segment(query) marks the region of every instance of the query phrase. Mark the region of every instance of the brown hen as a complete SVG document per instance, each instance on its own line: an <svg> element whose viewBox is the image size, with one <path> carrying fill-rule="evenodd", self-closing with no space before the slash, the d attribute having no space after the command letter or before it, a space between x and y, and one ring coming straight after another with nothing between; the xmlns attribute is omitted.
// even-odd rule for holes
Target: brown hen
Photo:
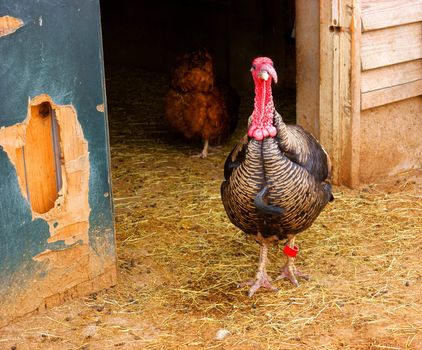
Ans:
<svg viewBox="0 0 422 350"><path fill-rule="evenodd" d="M185 54L178 58L171 77L170 89L167 95L165 114L169 125L173 131L189 139L201 139L204 143L203 151L198 155L203 158L208 156L209 143L219 144L225 140L235 129L240 101L238 94L228 85L216 85L214 76L212 59L207 50L203 49Z"/></svg>

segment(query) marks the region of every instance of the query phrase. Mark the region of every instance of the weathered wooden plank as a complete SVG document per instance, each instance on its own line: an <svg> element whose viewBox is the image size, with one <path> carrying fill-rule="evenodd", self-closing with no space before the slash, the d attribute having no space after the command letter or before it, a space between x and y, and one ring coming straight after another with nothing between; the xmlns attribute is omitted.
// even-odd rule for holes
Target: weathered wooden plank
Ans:
<svg viewBox="0 0 422 350"><path fill-rule="evenodd" d="M331 0L331 24L334 26L341 26L341 0Z"/></svg>
<svg viewBox="0 0 422 350"><path fill-rule="evenodd" d="M360 183L360 177L361 167L360 163L361 143L361 109L360 111L361 99L360 87L361 85L361 41L362 37L361 26L361 5L359 0L357 0L352 2L352 15L350 27L351 32L350 57L350 117L349 124L345 125L346 131L349 130L349 142L346 151L349 155L349 169L347 173L347 183L353 188L357 187Z"/></svg>
<svg viewBox="0 0 422 350"><path fill-rule="evenodd" d="M360 178L362 182L367 183L378 181L383 178L391 177L398 173L422 167L422 144L421 140L422 120L422 96L420 96L363 111L361 112L361 145L362 149L360 162L361 166ZM421 189L419 186L417 194L421 194Z"/></svg>
<svg viewBox="0 0 422 350"><path fill-rule="evenodd" d="M422 58L422 22L395 27L363 33L362 38L361 56L362 60L362 69L366 70L394 64L418 59Z"/></svg>
<svg viewBox="0 0 422 350"><path fill-rule="evenodd" d="M418 0L408 0L404 1L390 0L362 0L362 27L363 31L367 31L406 24L422 21L422 1Z"/></svg>
<svg viewBox="0 0 422 350"><path fill-rule="evenodd" d="M333 56L334 58L333 37L335 34L330 31L330 27L332 24L332 4L328 1L320 1L320 71L319 76L320 82L319 93L319 135L317 135L321 143L329 154L332 160L334 169L337 169L336 158L334 154L333 139L333 122L332 120L333 114Z"/></svg>
<svg viewBox="0 0 422 350"><path fill-rule="evenodd" d="M361 109L364 110L375 107L398 101L417 96L422 95L422 80L418 80L413 82L403 84L370 92L362 93L361 102L362 104Z"/></svg>
<svg viewBox="0 0 422 350"><path fill-rule="evenodd" d="M320 1L320 127L320 141L330 155L333 166L332 178L334 182L356 187L359 182L359 150L360 84L360 30L361 26L359 0L344 0L335 3L327 1ZM341 28L333 26L337 11L339 15L338 20L341 24ZM352 74L355 74L353 83L358 90L351 89L352 83ZM357 102L352 100L357 97Z"/></svg>
<svg viewBox="0 0 422 350"><path fill-rule="evenodd" d="M332 149L331 158L333 161L334 167L331 171L336 182L339 182L339 178L341 158L341 128L343 119L341 98L344 92L342 88L343 86L344 78L341 73L342 63L343 58L348 58L348 54L342 54L344 47L342 41L342 37L345 33L336 32L333 36L333 49L332 82L332 107L333 115L331 116L332 120ZM344 52L350 53L346 49ZM347 61L343 63L347 66Z"/></svg>
<svg viewBox="0 0 422 350"><path fill-rule="evenodd" d="M297 64L296 71L296 115L297 123L312 133L315 137L319 138L319 122L318 118L319 112L319 52L320 48L319 33L319 17L314 15L319 12L319 4L317 1L297 0L295 8L296 14L295 20L296 28L296 60Z"/></svg>
<svg viewBox="0 0 422 350"><path fill-rule="evenodd" d="M379 68L362 72L361 83L361 89L362 93L386 88L411 82L422 79L422 59L416 60Z"/></svg>

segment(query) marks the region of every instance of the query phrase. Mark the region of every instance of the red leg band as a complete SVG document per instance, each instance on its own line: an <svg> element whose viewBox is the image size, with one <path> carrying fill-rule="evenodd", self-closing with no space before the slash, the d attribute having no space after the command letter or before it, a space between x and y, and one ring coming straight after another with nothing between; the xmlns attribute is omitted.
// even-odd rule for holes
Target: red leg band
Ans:
<svg viewBox="0 0 422 350"><path fill-rule="evenodd" d="M292 257L296 257L296 254L297 256L299 250L298 246L290 247L287 243L284 247L283 251L287 256Z"/></svg>

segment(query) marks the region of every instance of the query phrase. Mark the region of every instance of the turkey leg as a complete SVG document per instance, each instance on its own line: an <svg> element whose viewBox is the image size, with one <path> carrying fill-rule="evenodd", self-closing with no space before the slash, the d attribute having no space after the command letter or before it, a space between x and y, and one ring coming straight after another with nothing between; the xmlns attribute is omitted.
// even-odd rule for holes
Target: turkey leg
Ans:
<svg viewBox="0 0 422 350"><path fill-rule="evenodd" d="M260 247L260 255L258 267L258 271L254 280L247 281L242 283L237 286L242 287L246 285L252 286L250 287L248 294L249 297L252 297L255 292L261 287L269 289L275 291L279 290L271 284L271 279L268 275L266 269L268 249L268 243L262 240Z"/></svg>
<svg viewBox="0 0 422 350"><path fill-rule="evenodd" d="M290 280L292 284L296 286L296 287L299 286L296 276L304 278L306 280L310 280L310 276L305 274L304 274L298 270L294 264L295 257L290 256L286 255L287 259L287 260L286 264L282 267L281 272L281 273L276 279L276 281L282 279L286 278ZM295 246L294 247L295 236L291 234L288 234L288 240L287 244L290 248L294 250Z"/></svg>

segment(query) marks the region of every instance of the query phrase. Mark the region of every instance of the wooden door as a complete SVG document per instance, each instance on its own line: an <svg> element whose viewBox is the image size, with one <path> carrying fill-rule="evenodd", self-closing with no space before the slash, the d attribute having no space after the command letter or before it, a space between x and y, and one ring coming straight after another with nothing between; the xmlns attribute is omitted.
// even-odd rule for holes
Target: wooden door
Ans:
<svg viewBox="0 0 422 350"><path fill-rule="evenodd" d="M359 0L338 0L311 2L304 0L296 0L297 77L297 121L315 135L330 155L333 167L333 182L354 187L359 183L360 123L360 7Z"/></svg>
<svg viewBox="0 0 422 350"><path fill-rule="evenodd" d="M42 310L74 297L90 293L116 283L116 264L109 164L109 149L99 5L98 0L31 0L25 1L3 0L0 5L0 175L0 314L0 326L35 310Z"/></svg>

